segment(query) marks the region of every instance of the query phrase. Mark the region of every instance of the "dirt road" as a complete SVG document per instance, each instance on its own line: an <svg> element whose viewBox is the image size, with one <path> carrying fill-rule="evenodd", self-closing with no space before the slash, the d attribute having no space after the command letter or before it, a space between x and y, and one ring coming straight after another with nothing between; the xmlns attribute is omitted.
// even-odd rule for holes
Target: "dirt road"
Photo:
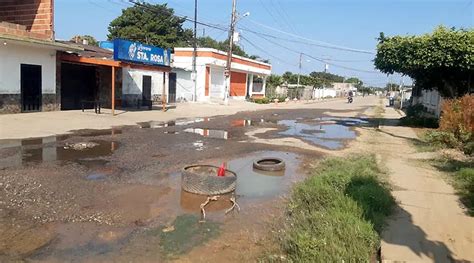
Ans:
<svg viewBox="0 0 474 263"><path fill-rule="evenodd" d="M15 130L1 133L7 137L61 134L68 127L83 128L89 124L92 128L119 126L103 130L79 130L68 134L21 140L14 139L0 140L0 261L25 260L39 262L147 262L166 261L189 262L254 262L266 247L264 242L270 233L269 223L282 212L283 199L289 192L293 184L305 178L311 163L328 155L342 156L355 153L374 153L389 170L389 177L399 206L382 239L382 258L387 261L428 261L473 260L473 219L465 216L452 189L437 172L420 164L409 140L415 136L411 129L386 125L376 132L370 121L379 98L357 98L352 105L341 100L319 103L257 106L249 111L235 113L238 107L217 111L207 106L190 114L199 117L167 121L171 117L186 114L180 110L167 117L163 113L131 114L120 117L83 115L74 120L65 120L64 127L54 121L78 115L82 113L52 113L54 124L49 126L47 119L32 120L30 115L6 116L10 124L23 122ZM224 196L209 206L207 223L199 224L199 206L206 198L181 191L180 171L184 166L197 163L219 165L225 161L238 175L236 197L243 211L225 216L224 212L229 206L229 196ZM252 161L263 156L279 157L288 164L285 174L263 174L252 170ZM385 118L390 119L401 117L394 111L387 109ZM133 122L150 118L156 121ZM76 149L89 145L93 148ZM218 113L222 116L206 117Z"/></svg>
<svg viewBox="0 0 474 263"><path fill-rule="evenodd" d="M357 135L354 127L365 122L355 119L331 118L331 114L349 113L355 116L362 114L374 101L358 100L350 105L341 100L321 103L295 103L276 108L270 104L266 110L241 112L232 115L180 119L169 121L149 121L137 124L119 117L118 121L135 124L103 130L81 130L68 134L18 140L0 140L0 261L26 260L44 262L74 261L79 262L149 262L178 260L184 262L232 262L255 261L263 249L261 240L269 234L268 223L282 211L282 199L289 191L293 183L305 178L308 164L330 152L336 152L353 142ZM208 207L206 224L198 224L200 213L199 206L207 197L193 195L182 191L180 173L184 166L198 163L218 165L225 161L238 175L236 196L242 211L225 216L224 211L230 207L229 196L223 196ZM47 134L57 134L66 129L54 121L57 116L65 117L69 113L51 113L52 119L31 119L29 125L24 123L14 129L19 134L35 134L44 127ZM282 158L286 163L286 172L282 174L259 173L252 169L252 163L257 158L266 156ZM104 125L110 125L113 120L106 116L82 116L63 123L73 125L101 125L98 118L104 118ZM27 119L34 115L7 116L13 124ZM302 145L266 143L282 140L302 140ZM225 114L215 110L206 114ZM90 117L90 122L81 123L82 119ZM76 112L69 116L82 115ZM247 136L252 132L258 131L252 136Z"/></svg>

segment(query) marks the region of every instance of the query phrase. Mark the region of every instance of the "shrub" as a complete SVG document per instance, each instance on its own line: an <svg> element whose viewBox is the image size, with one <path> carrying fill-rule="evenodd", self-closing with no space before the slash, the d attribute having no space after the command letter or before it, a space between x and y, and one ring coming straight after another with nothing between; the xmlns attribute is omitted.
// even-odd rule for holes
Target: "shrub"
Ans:
<svg viewBox="0 0 474 263"><path fill-rule="evenodd" d="M467 135L466 134L472 135L474 132L474 95L466 95L461 98L457 99L445 100L442 106L442 115L440 119L440 130L453 133L456 136L460 138Z"/></svg>
<svg viewBox="0 0 474 263"><path fill-rule="evenodd" d="M358 156L350 158L333 158L325 161L315 168L313 175L295 187L288 208L286 222L280 238L282 248L287 254L290 262L369 262L375 254L379 244L379 236L387 216L392 212L395 202L386 185L380 182L378 177L381 173L373 156Z"/></svg>
<svg viewBox="0 0 474 263"><path fill-rule="evenodd" d="M444 146L452 148L459 148L461 144L458 140L453 133L435 130L433 131L429 131L425 134L425 138L424 139L429 143L433 144L437 146Z"/></svg>
<svg viewBox="0 0 474 263"><path fill-rule="evenodd" d="M269 99L265 97L261 98L252 98L251 101L252 102L259 104L266 104L270 103L270 99Z"/></svg>
<svg viewBox="0 0 474 263"><path fill-rule="evenodd" d="M447 146L462 150L467 154L473 154L474 134L474 95L466 95L461 98L446 100L442 106L442 115L440 119L440 124L439 131L442 136L438 136L441 142L446 142ZM455 144L454 140L458 141Z"/></svg>
<svg viewBox="0 0 474 263"><path fill-rule="evenodd" d="M461 199L468 209L470 214L474 216L474 168L462 168L462 169L457 172L456 172L455 176L456 182L456 187L459 191L460 196L461 194Z"/></svg>
<svg viewBox="0 0 474 263"><path fill-rule="evenodd" d="M273 96L275 97L270 97L270 102L274 102L275 99L278 99L278 102L285 102L285 99L288 97L284 96Z"/></svg>

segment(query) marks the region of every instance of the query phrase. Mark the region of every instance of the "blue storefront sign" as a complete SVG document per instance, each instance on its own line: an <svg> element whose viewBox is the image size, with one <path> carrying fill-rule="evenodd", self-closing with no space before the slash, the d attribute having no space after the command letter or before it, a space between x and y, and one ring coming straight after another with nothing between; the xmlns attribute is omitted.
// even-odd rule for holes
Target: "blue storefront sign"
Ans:
<svg viewBox="0 0 474 263"><path fill-rule="evenodd" d="M114 60L126 61L131 62L149 64L153 65L168 66L170 65L170 50L157 47L136 42L120 39L114 39Z"/></svg>
<svg viewBox="0 0 474 263"><path fill-rule="evenodd" d="M114 49L114 45L113 41L99 41L99 47L113 51Z"/></svg>

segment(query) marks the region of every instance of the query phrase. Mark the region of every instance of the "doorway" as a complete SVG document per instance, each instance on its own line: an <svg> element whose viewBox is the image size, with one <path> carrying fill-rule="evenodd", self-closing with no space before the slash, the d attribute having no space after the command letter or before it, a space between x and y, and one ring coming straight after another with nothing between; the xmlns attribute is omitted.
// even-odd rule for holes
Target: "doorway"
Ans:
<svg viewBox="0 0 474 263"><path fill-rule="evenodd" d="M98 87L96 75L96 67L87 65L65 63L61 63L61 110L77 110L83 108L89 109L94 107L94 101L98 99Z"/></svg>
<svg viewBox="0 0 474 263"><path fill-rule="evenodd" d="M176 101L176 86L177 74L175 73L169 73L169 81L168 102L171 103L175 103Z"/></svg>
<svg viewBox="0 0 474 263"><path fill-rule="evenodd" d="M152 103L151 98L151 97L152 77L147 75L143 75L142 81L142 105L145 106L151 106Z"/></svg>
<svg viewBox="0 0 474 263"><path fill-rule="evenodd" d="M32 112L41 110L42 94L42 69L40 65L21 64L21 96L22 112Z"/></svg>

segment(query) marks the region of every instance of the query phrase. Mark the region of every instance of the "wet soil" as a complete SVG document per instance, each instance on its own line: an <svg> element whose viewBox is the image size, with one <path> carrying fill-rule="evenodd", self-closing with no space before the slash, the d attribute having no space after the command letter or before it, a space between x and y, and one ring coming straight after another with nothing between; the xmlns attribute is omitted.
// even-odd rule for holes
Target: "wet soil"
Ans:
<svg viewBox="0 0 474 263"><path fill-rule="evenodd" d="M167 122L151 122L105 130L82 130L54 137L0 141L0 261L26 260L56 262L72 261L81 262L131 262L178 260L236 262L254 258L259 246L248 248L250 243L255 244L266 233L265 226L278 211L283 197L288 194L292 184L304 178L306 174L301 168L316 159L322 158L322 154L294 147L259 144L249 141L245 133L250 130L260 128L274 128L274 131L258 135L267 138L295 137L331 149L341 149L345 142L358 136L351 127L362 123L358 120L322 119L324 110L269 110L249 113L243 112L234 115ZM227 161L228 168L238 174L236 193L221 196L206 207L206 223L199 224L200 206L208 197L187 193L181 190L181 168L193 164L209 164L218 166ZM277 157L287 162L284 172L265 172L252 169L253 160L263 157ZM96 146L80 150L72 149L67 145L90 142ZM230 199L234 195L242 210L225 213L232 205ZM248 253L239 253L244 248Z"/></svg>

